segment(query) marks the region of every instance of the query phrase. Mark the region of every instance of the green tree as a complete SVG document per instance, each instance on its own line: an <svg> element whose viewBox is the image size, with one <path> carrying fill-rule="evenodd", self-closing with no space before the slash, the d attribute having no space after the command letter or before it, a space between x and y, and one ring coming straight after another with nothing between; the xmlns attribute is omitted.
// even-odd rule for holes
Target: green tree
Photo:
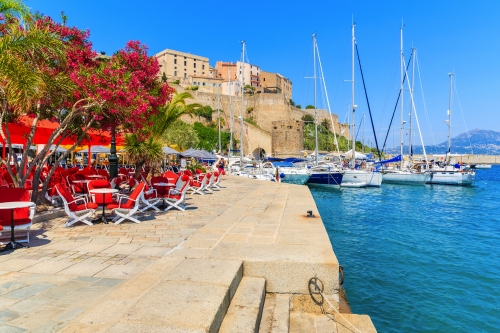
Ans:
<svg viewBox="0 0 500 333"><path fill-rule="evenodd" d="M307 104L306 109L314 109L316 108L312 105L308 105Z"/></svg>
<svg viewBox="0 0 500 333"><path fill-rule="evenodd" d="M180 93L180 94L175 91L170 102L160 110L159 114L155 115L152 120L153 125L151 129L151 134L157 138L161 137L168 129L172 124L178 120L181 116L186 114L191 116L196 113L198 109L202 107L201 105L196 103L188 104L187 100L193 98L191 94L187 92Z"/></svg>
<svg viewBox="0 0 500 333"><path fill-rule="evenodd" d="M299 109L301 109L301 105L299 104L298 103L295 107Z"/></svg>
<svg viewBox="0 0 500 333"><path fill-rule="evenodd" d="M196 132L199 139L198 147L209 151L218 150L218 130L216 129L205 126L201 123L195 121L193 127ZM227 150L229 146L230 138L230 133L225 131L221 131L221 144L223 150Z"/></svg>
<svg viewBox="0 0 500 333"><path fill-rule="evenodd" d="M247 85L244 86L244 92L250 94L254 94L254 93L256 89L256 88L252 86L247 84Z"/></svg>
<svg viewBox="0 0 500 333"><path fill-rule="evenodd" d="M305 122L314 122L314 118L313 116L309 114L305 114L301 119Z"/></svg>
<svg viewBox="0 0 500 333"><path fill-rule="evenodd" d="M290 105L295 106L296 106L295 102L291 99L289 101Z"/></svg>
<svg viewBox="0 0 500 333"><path fill-rule="evenodd" d="M182 151L191 148L197 147L199 143L199 139L197 133L194 129L192 125L186 123L180 120L177 120L171 125L167 131L163 134L162 139L163 142L168 145L175 145Z"/></svg>
<svg viewBox="0 0 500 333"><path fill-rule="evenodd" d="M127 153L130 160L136 167L136 171L134 176L137 180L142 170L142 166L146 165L153 168L159 165L164 158L164 154L162 150L162 143L159 139L152 136L146 139L140 137L136 134L130 134L125 136L125 144L124 151Z"/></svg>

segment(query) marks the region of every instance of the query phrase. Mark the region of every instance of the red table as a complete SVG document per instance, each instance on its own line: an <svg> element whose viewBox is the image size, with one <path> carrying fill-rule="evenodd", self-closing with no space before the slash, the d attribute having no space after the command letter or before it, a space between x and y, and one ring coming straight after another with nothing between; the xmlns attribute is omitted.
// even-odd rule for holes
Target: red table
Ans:
<svg viewBox="0 0 500 333"><path fill-rule="evenodd" d="M2 251L13 250L20 247L22 248L25 247L30 247L21 244L15 241L14 228L15 230L14 217L14 209L21 208L26 208L35 206L36 205L32 202L22 201L17 201L13 202L8 202L0 203L0 209L10 209L11 211L11 239L10 241L5 247Z"/></svg>

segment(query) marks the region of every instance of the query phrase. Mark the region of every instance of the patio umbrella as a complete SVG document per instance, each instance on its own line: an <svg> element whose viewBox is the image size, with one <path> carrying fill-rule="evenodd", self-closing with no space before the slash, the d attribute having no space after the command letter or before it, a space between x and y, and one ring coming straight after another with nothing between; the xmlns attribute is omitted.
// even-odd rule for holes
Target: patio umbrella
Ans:
<svg viewBox="0 0 500 333"><path fill-rule="evenodd" d="M64 152L68 151L66 150L68 149L62 148L64 147L58 146L57 149L55 145L52 145L50 149L50 151L54 151L59 153Z"/></svg>
<svg viewBox="0 0 500 333"><path fill-rule="evenodd" d="M110 153L110 148L109 148L105 146L101 146L97 145L95 146L91 146L90 148L90 152L93 153Z"/></svg>
<svg viewBox="0 0 500 333"><path fill-rule="evenodd" d="M179 152L167 146L164 146L162 149L163 153L168 154L166 155L176 154L180 154Z"/></svg>

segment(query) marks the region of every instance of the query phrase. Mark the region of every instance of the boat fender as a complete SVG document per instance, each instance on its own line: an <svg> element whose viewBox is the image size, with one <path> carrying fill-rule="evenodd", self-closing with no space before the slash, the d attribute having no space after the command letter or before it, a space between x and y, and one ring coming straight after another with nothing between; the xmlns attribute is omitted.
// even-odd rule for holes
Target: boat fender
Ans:
<svg viewBox="0 0 500 333"><path fill-rule="evenodd" d="M343 271L344 269L342 265L339 265L339 269L340 277L341 277L339 283L341 285L343 285L344 281L344 271Z"/></svg>
<svg viewBox="0 0 500 333"><path fill-rule="evenodd" d="M285 178L285 174L283 173L281 173L280 176L280 178Z"/></svg>

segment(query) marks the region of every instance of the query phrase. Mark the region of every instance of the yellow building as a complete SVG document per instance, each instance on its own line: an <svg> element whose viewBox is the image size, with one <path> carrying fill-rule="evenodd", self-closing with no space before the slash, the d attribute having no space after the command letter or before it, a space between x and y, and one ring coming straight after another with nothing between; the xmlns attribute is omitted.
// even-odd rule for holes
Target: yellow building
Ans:
<svg viewBox="0 0 500 333"><path fill-rule="evenodd" d="M198 86L198 91L208 93L217 94L219 88L219 93L223 95L222 85L225 81L221 78L214 78L203 76L193 76L188 76L189 83L193 86Z"/></svg>
<svg viewBox="0 0 500 333"><path fill-rule="evenodd" d="M264 93L268 92L269 93L279 93L283 94L286 100L292 99L292 83L289 79L278 73L267 72L262 70L260 72L260 84L263 89Z"/></svg>
<svg viewBox="0 0 500 333"><path fill-rule="evenodd" d="M193 76L210 76L209 58L173 50L167 49L156 54L156 58L159 60L161 75L165 74L168 80L180 80L184 83L188 83L188 77Z"/></svg>

